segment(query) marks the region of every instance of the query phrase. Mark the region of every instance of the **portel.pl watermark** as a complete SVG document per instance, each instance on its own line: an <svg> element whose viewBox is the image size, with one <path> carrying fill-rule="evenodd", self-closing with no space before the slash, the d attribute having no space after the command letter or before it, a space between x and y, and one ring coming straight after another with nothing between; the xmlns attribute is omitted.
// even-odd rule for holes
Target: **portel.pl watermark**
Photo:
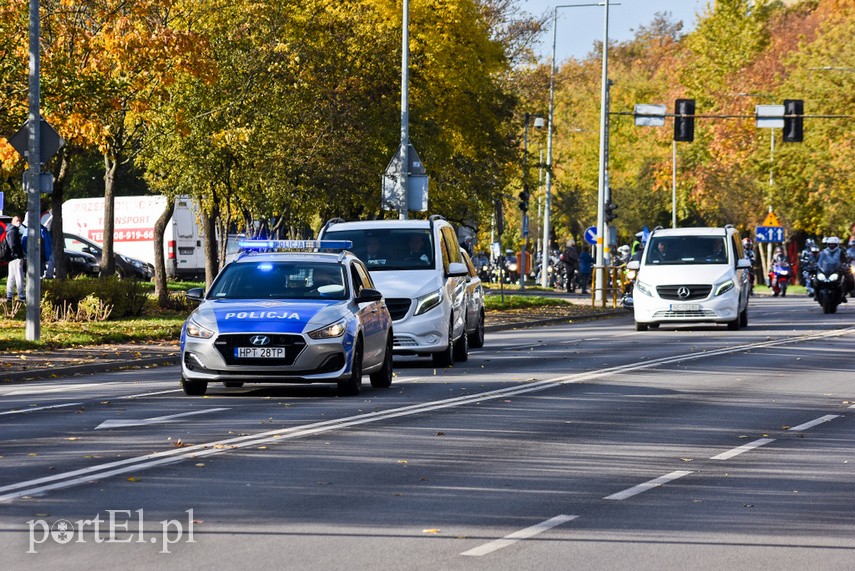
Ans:
<svg viewBox="0 0 855 571"><path fill-rule="evenodd" d="M154 544L160 547L159 553L170 553L169 547L182 541L186 543L195 543L193 536L193 509L186 510L187 518L186 524L178 519L169 519L160 521L160 530L145 532L143 508L136 510L106 510L106 517L98 513L94 519L66 520L58 520L51 523L42 519L28 521L29 531L29 550L25 553L32 554L38 553L36 547L48 541L59 544L82 543L145 543ZM131 529L130 523L136 521L135 529Z"/></svg>

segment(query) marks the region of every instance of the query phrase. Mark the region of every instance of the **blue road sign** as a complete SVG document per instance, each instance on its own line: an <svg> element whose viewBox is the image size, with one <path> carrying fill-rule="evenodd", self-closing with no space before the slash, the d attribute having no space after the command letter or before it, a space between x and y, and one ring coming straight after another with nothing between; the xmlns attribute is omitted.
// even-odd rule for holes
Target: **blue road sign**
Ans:
<svg viewBox="0 0 855 571"><path fill-rule="evenodd" d="M597 241L597 229L594 225L586 229L584 233L584 238L586 242L592 245L596 245Z"/></svg>
<svg viewBox="0 0 855 571"><path fill-rule="evenodd" d="M763 242L768 243L779 243L784 241L785 236L784 227L780 226L758 226L756 229L756 242L761 243Z"/></svg>
<svg viewBox="0 0 855 571"><path fill-rule="evenodd" d="M522 224L522 235L525 237L529 235L529 217L527 213L523 213Z"/></svg>

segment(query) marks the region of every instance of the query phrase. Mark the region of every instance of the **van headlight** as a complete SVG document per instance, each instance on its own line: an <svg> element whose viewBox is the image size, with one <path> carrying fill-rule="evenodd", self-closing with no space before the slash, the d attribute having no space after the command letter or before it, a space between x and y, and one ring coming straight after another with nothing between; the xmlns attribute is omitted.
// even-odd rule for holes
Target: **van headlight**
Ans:
<svg viewBox="0 0 855 571"><path fill-rule="evenodd" d="M415 299L415 308L414 315L419 315L423 314L437 306L441 303L443 290L439 289L419 297Z"/></svg>
<svg viewBox="0 0 855 571"><path fill-rule="evenodd" d="M340 337L346 332L346 323L344 319L340 319L339 321L318 329L312 331L308 333L308 336L313 339L327 339Z"/></svg>
<svg viewBox="0 0 855 571"><path fill-rule="evenodd" d="M735 287L734 280L728 280L715 286L714 295L717 296L721 295L729 291Z"/></svg>
<svg viewBox="0 0 855 571"><path fill-rule="evenodd" d="M639 280L636 280L634 287L635 290L637 290L643 294L653 298L652 287Z"/></svg>
<svg viewBox="0 0 855 571"><path fill-rule="evenodd" d="M187 323L186 332L187 336L192 337L205 339L209 339L213 337L214 333L212 330L201 325L191 318Z"/></svg>

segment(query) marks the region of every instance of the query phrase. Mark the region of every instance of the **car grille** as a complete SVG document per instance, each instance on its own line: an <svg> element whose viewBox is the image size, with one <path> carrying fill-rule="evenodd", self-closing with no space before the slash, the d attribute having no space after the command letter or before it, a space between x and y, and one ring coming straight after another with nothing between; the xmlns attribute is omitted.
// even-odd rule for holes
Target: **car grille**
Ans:
<svg viewBox="0 0 855 571"><path fill-rule="evenodd" d="M395 321L402 319L406 316L410 307L412 300L408 298L386 298L385 301L392 318Z"/></svg>
<svg viewBox="0 0 855 571"><path fill-rule="evenodd" d="M271 339L270 344L264 347L285 347L285 357L278 359L264 359L236 358L234 348L239 347L253 347L250 338L256 336L256 332L251 334L227 334L219 335L214 345L228 365L237 365L241 364L256 365L290 366L306 345L304 338L297 334L267 334Z"/></svg>
<svg viewBox="0 0 855 571"><path fill-rule="evenodd" d="M665 311L658 311L654 313L653 318L655 319L678 318L712 319L717 317L715 312L711 310L669 310Z"/></svg>
<svg viewBox="0 0 855 571"><path fill-rule="evenodd" d="M656 288L658 294L662 299L680 301L686 301L704 299L708 297L711 291L712 286L708 284L701 284L699 285L679 285L659 286ZM687 289L689 294L682 298L678 292L683 288Z"/></svg>
<svg viewBox="0 0 855 571"><path fill-rule="evenodd" d="M414 348L419 346L416 340L410 337L405 336L401 336L395 335L393 338L393 348L397 349L402 348Z"/></svg>

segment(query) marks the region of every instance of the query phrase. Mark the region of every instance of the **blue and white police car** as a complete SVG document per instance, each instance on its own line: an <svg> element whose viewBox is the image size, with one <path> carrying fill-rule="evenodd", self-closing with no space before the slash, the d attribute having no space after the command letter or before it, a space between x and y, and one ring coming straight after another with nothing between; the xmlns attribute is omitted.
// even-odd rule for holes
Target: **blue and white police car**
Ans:
<svg viewBox="0 0 855 571"><path fill-rule="evenodd" d="M368 270L360 260L346 249L351 245L345 241L279 240L249 240L240 243L242 252L220 272L206 293L201 287L188 290L187 297L201 302L183 325L180 342L181 384L186 395L204 395L209 382L221 382L227 387L239 387L246 383L337 383L339 394L354 395L360 393L363 373L369 373L372 387L388 388L392 381L392 319L380 292L376 290Z"/></svg>

